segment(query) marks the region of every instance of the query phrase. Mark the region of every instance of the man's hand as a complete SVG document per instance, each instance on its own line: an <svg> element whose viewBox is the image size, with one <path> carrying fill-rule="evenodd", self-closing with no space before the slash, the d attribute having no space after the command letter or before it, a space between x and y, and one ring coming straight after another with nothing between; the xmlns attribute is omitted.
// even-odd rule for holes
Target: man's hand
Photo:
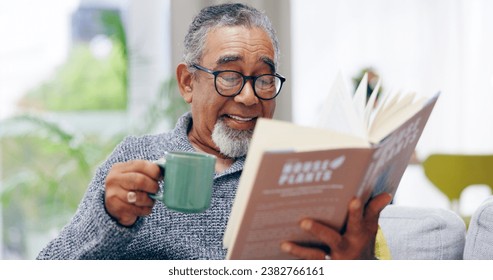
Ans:
<svg viewBox="0 0 493 280"><path fill-rule="evenodd" d="M161 176L159 167L151 162L143 160L135 160L127 162L114 164L107 176L105 184L105 206L108 213L122 225L126 226L130 226L134 224L138 217L149 215L152 211L155 201L148 196L149 193L156 193L159 187L158 182Z"/></svg>
<svg viewBox="0 0 493 280"><path fill-rule="evenodd" d="M335 230L323 224L312 219L303 219L300 224L301 228L310 233L325 244L330 248L330 253L321 249L304 247L288 241L281 244L281 249L286 252L298 258L305 259L326 259L328 255L332 259L375 259L374 251L376 234L378 229L378 221L380 213L391 200L391 195L387 193L383 193L371 199L365 209L360 199L353 199L349 204L348 218L346 231L342 234Z"/></svg>

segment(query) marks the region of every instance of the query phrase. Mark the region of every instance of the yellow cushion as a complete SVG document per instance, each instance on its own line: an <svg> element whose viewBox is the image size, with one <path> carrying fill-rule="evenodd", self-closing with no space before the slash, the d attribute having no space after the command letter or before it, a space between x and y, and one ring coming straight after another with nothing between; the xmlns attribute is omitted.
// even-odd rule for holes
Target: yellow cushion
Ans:
<svg viewBox="0 0 493 280"><path fill-rule="evenodd" d="M377 259L382 260L391 260L391 254L389 249L384 235L383 232L379 226L376 237L375 248L375 255Z"/></svg>

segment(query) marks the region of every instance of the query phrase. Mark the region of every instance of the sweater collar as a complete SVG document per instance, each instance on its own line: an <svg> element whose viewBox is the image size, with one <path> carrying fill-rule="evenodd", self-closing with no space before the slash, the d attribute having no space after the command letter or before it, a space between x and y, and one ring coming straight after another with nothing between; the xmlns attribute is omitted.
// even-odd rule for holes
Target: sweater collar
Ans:
<svg viewBox="0 0 493 280"><path fill-rule="evenodd" d="M196 152L191 143L188 137L188 133L190 126L192 123L192 116L191 112L187 112L179 118L176 125L174 129L171 133L171 139L172 143L170 151L171 149L189 152ZM221 177L223 176L242 171L246 157L247 156L243 156L236 159L234 163L226 170L224 172L215 174L215 178Z"/></svg>

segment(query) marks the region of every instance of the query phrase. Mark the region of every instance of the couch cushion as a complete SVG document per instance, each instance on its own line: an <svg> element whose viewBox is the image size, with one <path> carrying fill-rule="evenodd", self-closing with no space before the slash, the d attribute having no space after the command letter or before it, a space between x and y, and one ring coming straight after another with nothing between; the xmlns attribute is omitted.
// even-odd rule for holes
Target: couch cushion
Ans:
<svg viewBox="0 0 493 280"><path fill-rule="evenodd" d="M484 201L474 213L470 220L469 227L466 238L466 243L464 251L464 259L474 259L493 260L493 197L489 197L486 201Z"/></svg>
<svg viewBox="0 0 493 280"><path fill-rule="evenodd" d="M424 208L390 205L381 212L379 223L385 237L390 250L392 259L427 260L462 259L463 255L465 241L466 229L464 221L456 214L449 210L437 208Z"/></svg>

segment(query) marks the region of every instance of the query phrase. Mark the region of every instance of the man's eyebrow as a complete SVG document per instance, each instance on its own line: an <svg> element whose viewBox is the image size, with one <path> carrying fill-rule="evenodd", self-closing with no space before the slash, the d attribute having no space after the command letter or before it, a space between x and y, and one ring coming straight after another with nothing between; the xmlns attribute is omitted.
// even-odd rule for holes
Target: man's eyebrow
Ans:
<svg viewBox="0 0 493 280"><path fill-rule="evenodd" d="M238 61L242 61L243 59L244 58L238 55L224 55L226 56L222 56L216 61L216 65L221 65L226 64L230 62Z"/></svg>
<svg viewBox="0 0 493 280"><path fill-rule="evenodd" d="M224 55L226 56L222 56L216 61L216 65L222 65L226 64L230 62L241 61L243 61L243 57L239 55ZM267 64L271 69L271 71L275 73L276 71L274 62L270 57L264 56L259 59L262 62Z"/></svg>
<svg viewBox="0 0 493 280"><path fill-rule="evenodd" d="M265 56L263 57L261 57L260 60L265 63L268 64L274 74L276 72L275 65L274 61L270 58Z"/></svg>

